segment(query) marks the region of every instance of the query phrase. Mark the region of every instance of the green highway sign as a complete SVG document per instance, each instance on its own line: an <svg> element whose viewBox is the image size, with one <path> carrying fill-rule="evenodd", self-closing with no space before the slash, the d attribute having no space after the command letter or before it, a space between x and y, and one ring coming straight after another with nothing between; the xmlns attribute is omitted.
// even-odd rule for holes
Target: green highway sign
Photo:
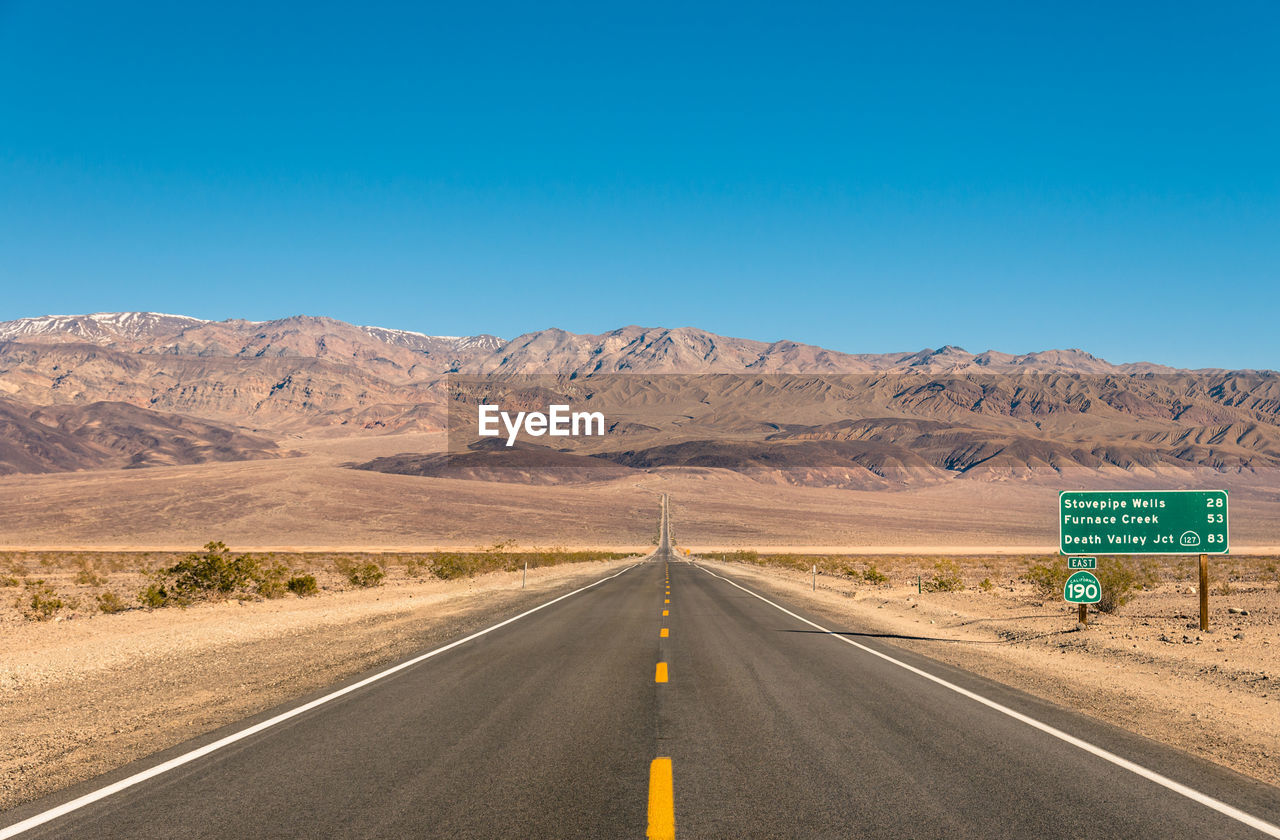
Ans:
<svg viewBox="0 0 1280 840"><path fill-rule="evenodd" d="M1099 602L1101 598L1101 587L1097 577L1090 571L1078 571L1071 575L1067 580L1064 587L1064 597L1067 602L1079 604L1090 604Z"/></svg>
<svg viewBox="0 0 1280 840"><path fill-rule="evenodd" d="M1226 490L1205 491L1061 491L1059 500L1060 552L1066 556L1083 550L1111 554L1224 554L1228 552L1228 507Z"/></svg>
<svg viewBox="0 0 1280 840"><path fill-rule="evenodd" d="M1080 569L1096 569L1097 562L1095 557L1074 556L1068 558L1068 568L1073 570Z"/></svg>

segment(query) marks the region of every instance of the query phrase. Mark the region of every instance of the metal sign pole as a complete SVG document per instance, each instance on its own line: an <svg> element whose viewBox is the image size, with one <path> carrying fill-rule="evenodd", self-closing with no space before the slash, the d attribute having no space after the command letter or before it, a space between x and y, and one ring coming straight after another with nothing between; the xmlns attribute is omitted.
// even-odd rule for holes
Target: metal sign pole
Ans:
<svg viewBox="0 0 1280 840"><path fill-rule="evenodd" d="M1199 559L1199 591L1200 613L1200 631L1208 631L1209 627L1208 562L1208 554L1200 554Z"/></svg>

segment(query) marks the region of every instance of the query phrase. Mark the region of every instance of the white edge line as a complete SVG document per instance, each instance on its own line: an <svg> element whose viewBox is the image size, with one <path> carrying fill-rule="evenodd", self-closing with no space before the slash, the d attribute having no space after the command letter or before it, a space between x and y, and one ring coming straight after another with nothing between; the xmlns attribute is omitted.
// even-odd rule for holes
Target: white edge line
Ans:
<svg viewBox="0 0 1280 840"><path fill-rule="evenodd" d="M554 604L617 577L639 564L633 564L618 572L556 598L484 629L374 674L357 682L203 746L14 824L0 829L0 840L16 836L88 805L198 759L410 667L528 616Z"/></svg>
<svg viewBox="0 0 1280 840"><path fill-rule="evenodd" d="M799 615L749 589L694 562L701 570L732 585L788 615L838 640L920 676L1067 743L1218 812L1274 838L1280 838L1280 827L1253 816L1230 805L1074 736L897 659L845 637Z"/></svg>

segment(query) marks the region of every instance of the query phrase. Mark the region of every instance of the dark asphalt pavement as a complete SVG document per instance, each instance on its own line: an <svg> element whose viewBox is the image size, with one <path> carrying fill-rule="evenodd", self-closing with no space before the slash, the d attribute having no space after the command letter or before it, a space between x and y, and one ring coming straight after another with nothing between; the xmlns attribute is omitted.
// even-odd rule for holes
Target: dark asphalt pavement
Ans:
<svg viewBox="0 0 1280 840"><path fill-rule="evenodd" d="M676 837L695 838L1256 838L1265 833L809 625L705 570L667 553L664 540L653 558L606 582L221 749L20 834L25 838L634 838L645 837L651 760L671 758ZM845 636L1272 823L1280 822L1280 790L842 627ZM0 817L6 826L193 748L194 743ZM669 682L655 683L657 662L668 663ZM783 605L829 628L826 619Z"/></svg>

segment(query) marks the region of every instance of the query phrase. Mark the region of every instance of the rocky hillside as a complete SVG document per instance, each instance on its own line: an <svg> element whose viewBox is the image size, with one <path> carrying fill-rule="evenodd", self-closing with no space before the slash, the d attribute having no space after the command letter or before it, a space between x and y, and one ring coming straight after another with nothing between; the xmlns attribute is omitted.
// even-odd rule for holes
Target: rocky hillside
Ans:
<svg viewBox="0 0 1280 840"><path fill-rule="evenodd" d="M271 439L206 421L144 409L123 403L105 401L79 405L32 406L10 400L0 400L0 474L60 472L79 469L129 468L282 457L283 453Z"/></svg>
<svg viewBox="0 0 1280 840"><path fill-rule="evenodd" d="M877 486L965 477L1004 478L1030 473L1177 471L1186 467L1241 474L1280 468L1280 380L1272 371L1180 371L1149 363L1114 365L1080 350L1053 350L1016 355L989 351L975 354L953 346L904 353L845 354L791 341L765 342L721 336L693 328L625 327L595 336L548 329L505 340L489 335L455 337L348 324L331 318L300 316L270 321L214 321L153 313L104 313L0 322L0 418L6 429L0 469L23 472L269 457L285 434L380 434L445 428L446 405L464 408L480 396L450 393L450 373L501 383L533 375L550 376L534 389L610 407L611 435L583 451L623 469L725 468L764 477L771 472L807 483ZM441 466L385 462L374 467L436 475Z"/></svg>

